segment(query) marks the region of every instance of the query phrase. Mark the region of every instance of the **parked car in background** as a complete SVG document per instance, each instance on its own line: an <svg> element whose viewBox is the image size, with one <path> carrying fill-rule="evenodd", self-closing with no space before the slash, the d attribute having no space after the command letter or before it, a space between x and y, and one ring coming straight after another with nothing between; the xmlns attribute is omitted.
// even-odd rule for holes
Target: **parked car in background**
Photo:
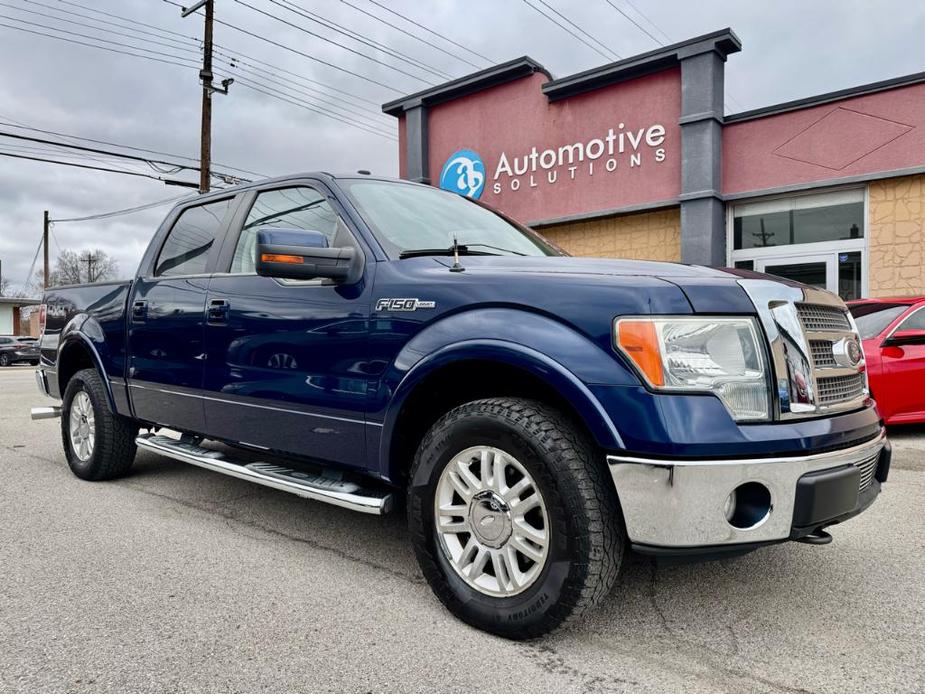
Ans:
<svg viewBox="0 0 925 694"><path fill-rule="evenodd" d="M28 342L22 338L11 336L0 336L0 367L6 367L18 363L28 363L35 366L39 363L40 355L37 341L33 338L27 338L33 341Z"/></svg>
<svg viewBox="0 0 925 694"><path fill-rule="evenodd" d="M893 424L925 422L925 309L925 296L911 297L869 299L847 302L857 326L866 360L870 389L885 423Z"/></svg>

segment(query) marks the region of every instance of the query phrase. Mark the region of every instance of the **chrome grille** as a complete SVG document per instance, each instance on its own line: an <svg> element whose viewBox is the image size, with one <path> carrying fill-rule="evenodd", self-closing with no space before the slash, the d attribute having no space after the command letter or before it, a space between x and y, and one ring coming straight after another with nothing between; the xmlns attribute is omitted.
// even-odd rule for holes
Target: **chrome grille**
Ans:
<svg viewBox="0 0 925 694"><path fill-rule="evenodd" d="M834 357L833 348L833 343L828 340L811 340L810 345L814 366L817 368L829 368L838 366Z"/></svg>
<svg viewBox="0 0 925 694"><path fill-rule="evenodd" d="M825 406L855 399L863 395L865 383L863 374L858 373L843 376L825 377L817 378L818 404Z"/></svg>
<svg viewBox="0 0 925 694"><path fill-rule="evenodd" d="M845 311L835 307L814 304L798 303L797 308L798 314L806 331L850 331L851 327Z"/></svg>
<svg viewBox="0 0 925 694"><path fill-rule="evenodd" d="M870 486L877 468L877 464L879 460L879 452L872 457L854 464L860 469L859 492L863 492Z"/></svg>

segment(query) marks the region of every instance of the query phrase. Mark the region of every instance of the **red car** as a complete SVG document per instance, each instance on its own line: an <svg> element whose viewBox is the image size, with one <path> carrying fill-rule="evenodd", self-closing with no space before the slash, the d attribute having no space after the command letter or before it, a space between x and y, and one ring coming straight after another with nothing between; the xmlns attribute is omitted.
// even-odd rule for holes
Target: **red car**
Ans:
<svg viewBox="0 0 925 694"><path fill-rule="evenodd" d="M859 330L865 356L871 392L886 424L919 423L925 422L925 309L925 297L901 297L893 298L866 299L847 302Z"/></svg>

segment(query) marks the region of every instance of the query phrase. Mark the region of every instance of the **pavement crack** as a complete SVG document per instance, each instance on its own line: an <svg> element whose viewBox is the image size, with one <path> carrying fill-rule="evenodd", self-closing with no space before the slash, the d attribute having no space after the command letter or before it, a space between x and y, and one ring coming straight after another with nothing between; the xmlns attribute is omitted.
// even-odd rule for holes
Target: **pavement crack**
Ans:
<svg viewBox="0 0 925 694"><path fill-rule="evenodd" d="M314 549L330 553L338 557L370 568L414 585L423 585L425 582L422 576L410 575L373 561L349 553L337 547L311 539L288 533L259 522L243 519L233 513L226 512L219 508L210 507L130 484L122 484L122 486L144 494L156 497L213 516L221 517L228 528L236 532L241 532L241 528L235 528L235 524L260 531L274 537L270 538L261 538L242 533L250 539L261 541L283 541L299 543ZM256 494L252 492L244 496Z"/></svg>

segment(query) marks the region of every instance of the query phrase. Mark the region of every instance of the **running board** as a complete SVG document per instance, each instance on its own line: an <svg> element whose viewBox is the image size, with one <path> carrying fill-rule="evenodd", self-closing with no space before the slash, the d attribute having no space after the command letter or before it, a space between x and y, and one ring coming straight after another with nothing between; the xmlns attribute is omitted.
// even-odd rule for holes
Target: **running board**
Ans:
<svg viewBox="0 0 925 694"><path fill-rule="evenodd" d="M302 472L265 462L237 463L222 453L165 436L142 434L135 439L138 447L193 465L310 499L368 514L381 515L391 511L393 498L392 493L376 490L362 489L355 483Z"/></svg>

